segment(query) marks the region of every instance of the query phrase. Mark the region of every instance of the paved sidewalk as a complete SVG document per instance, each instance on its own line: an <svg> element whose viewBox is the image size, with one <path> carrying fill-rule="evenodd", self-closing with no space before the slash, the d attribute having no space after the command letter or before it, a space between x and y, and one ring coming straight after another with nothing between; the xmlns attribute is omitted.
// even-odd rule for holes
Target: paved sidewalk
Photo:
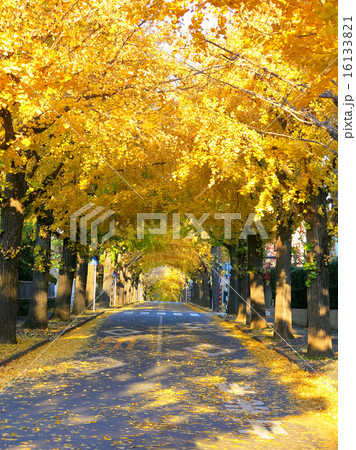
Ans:
<svg viewBox="0 0 356 450"><path fill-rule="evenodd" d="M284 341L274 341L272 338L273 334L274 318L271 317L270 310L266 310L267 322L269 326L266 330L254 330L247 326L237 323L239 329L252 337L259 339L265 345L279 352L283 352L284 355L291 358L302 370L310 372L317 372L320 376L325 377L330 384L337 389L338 385L338 330L332 330L331 333L333 350L335 354L335 359L311 359L305 357L308 340L308 331L306 327L293 325L293 331L295 339ZM213 313L210 308L198 307L214 315L216 315L230 322L236 322L236 315L228 315L224 313Z"/></svg>
<svg viewBox="0 0 356 450"><path fill-rule="evenodd" d="M328 378L332 385L337 389L338 375L338 331L333 329L331 333L332 339L332 344L335 355L335 359L313 359L305 357L308 341L308 331L306 327L293 325L294 339L286 341L282 340L276 341L272 339L273 331L274 319L269 315L269 311L266 311L267 321L269 328L265 330L254 330L245 326L239 325L239 328L246 333L262 339L263 343L269 347L282 352L286 355L292 357L302 370L310 372L316 372L323 377ZM224 316L230 321L237 318L234 316Z"/></svg>

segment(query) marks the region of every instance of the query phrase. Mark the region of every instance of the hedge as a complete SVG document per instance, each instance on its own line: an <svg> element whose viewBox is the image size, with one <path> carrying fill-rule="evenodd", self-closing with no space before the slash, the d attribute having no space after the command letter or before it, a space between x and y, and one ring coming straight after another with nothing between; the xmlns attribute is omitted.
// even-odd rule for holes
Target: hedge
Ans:
<svg viewBox="0 0 356 450"><path fill-rule="evenodd" d="M307 308L307 289L305 283L307 278L307 274L304 268L292 266L291 277L291 292L292 308ZM338 309L338 260L336 259L329 264L329 283L330 305L330 309ZM271 283L272 295L275 300L276 290L275 268L271 268Z"/></svg>

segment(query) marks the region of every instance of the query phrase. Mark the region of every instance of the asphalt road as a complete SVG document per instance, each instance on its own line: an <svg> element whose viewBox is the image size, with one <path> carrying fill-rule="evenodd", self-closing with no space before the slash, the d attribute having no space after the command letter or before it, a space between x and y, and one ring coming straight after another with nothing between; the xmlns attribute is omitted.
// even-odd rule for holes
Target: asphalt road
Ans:
<svg viewBox="0 0 356 450"><path fill-rule="evenodd" d="M315 440L313 432L299 425L285 424L286 417L298 415L298 409L291 403L289 393L275 382L268 370L259 364L240 342L216 323L208 313L194 311L188 305L177 303L151 302L137 304L131 308L108 315L97 332L92 345L74 359L61 363L61 371L55 371L41 383L38 379L17 382L0 397L0 430L2 436L0 447L6 449L126 449L180 449L291 448L323 448Z"/></svg>

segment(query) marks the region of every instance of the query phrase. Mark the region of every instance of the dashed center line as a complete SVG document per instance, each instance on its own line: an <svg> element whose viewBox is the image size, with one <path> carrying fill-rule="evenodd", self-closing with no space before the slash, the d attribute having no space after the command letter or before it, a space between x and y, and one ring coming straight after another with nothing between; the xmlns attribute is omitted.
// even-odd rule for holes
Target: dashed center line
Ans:
<svg viewBox="0 0 356 450"><path fill-rule="evenodd" d="M125 311L121 313L127 315L131 315L135 313L142 315L156 315L160 316L167 315L167 312L157 311ZM177 312L168 312L168 314L172 313L175 316L183 316L184 314L188 315L192 317L200 317L201 315L202 314L195 313L191 313L185 312L187 313Z"/></svg>

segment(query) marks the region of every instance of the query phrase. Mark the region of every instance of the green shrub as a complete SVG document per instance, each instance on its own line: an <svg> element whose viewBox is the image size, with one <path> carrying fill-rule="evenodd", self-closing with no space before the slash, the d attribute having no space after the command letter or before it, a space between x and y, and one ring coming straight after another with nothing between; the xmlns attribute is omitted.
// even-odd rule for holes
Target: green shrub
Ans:
<svg viewBox="0 0 356 450"><path fill-rule="evenodd" d="M49 282L54 283L52 284L57 284L57 279L54 275L50 274L49 277Z"/></svg>

